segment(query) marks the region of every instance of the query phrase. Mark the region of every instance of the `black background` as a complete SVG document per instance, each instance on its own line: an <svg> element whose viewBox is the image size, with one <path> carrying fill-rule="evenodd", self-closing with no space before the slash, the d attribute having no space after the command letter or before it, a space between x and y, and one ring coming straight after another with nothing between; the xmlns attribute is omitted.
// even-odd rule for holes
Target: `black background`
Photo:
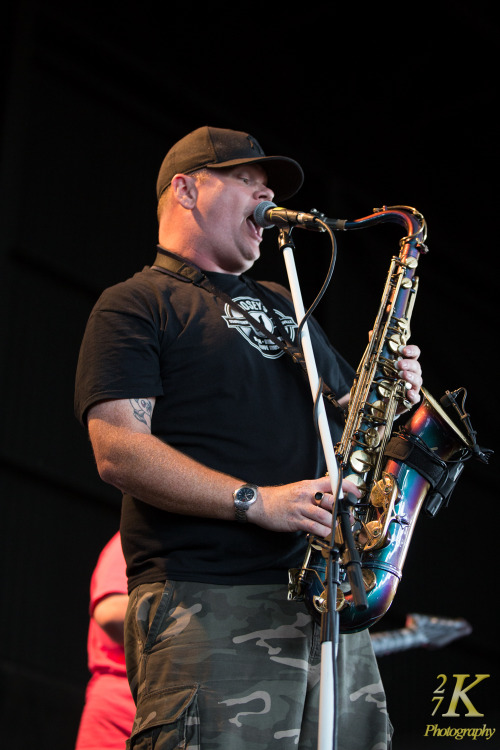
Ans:
<svg viewBox="0 0 500 750"><path fill-rule="evenodd" d="M498 27L490 4L438 1L431 4L310 3L305 6L210 4L60 4L49 1L6 3L2 12L0 228L1 438L1 565L0 713L6 745L66 750L73 746L87 680L86 641L89 578L100 549L119 526L119 495L98 479L87 439L72 413L74 370L86 319L100 291L152 261L156 241L155 184L159 163L174 140L203 124L242 129L255 135L268 153L288 154L302 163L307 179L288 207L349 219L369 215L374 207L398 204L415 205L427 218L429 254L420 260L420 287L412 323L412 341L420 345L426 386L436 396L464 385L468 390L467 406L480 444L495 449L496 355L496 120ZM495 457L488 466L469 461L449 506L434 519L420 517L397 596L378 630L403 628L407 613L416 612L469 620L473 633L440 650L416 649L380 658L398 750L449 745L454 741L423 736L428 723L457 727L498 726L497 557ZM401 228L387 225L360 232L337 234L338 256L334 277L317 313L335 345L356 365L376 313L391 255L396 253ZM306 305L313 299L325 276L331 249L326 236L296 230L296 261ZM458 718L431 717L440 673L448 677L443 707L449 703L454 674L491 675L469 693L482 718L468 717L461 701ZM274 231L268 231L255 276L288 282Z"/></svg>

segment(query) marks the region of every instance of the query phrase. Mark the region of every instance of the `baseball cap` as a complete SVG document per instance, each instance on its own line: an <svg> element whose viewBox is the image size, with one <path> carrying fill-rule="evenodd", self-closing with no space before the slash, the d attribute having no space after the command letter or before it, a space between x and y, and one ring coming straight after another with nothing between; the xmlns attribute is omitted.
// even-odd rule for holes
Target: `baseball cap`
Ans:
<svg viewBox="0 0 500 750"><path fill-rule="evenodd" d="M267 156L256 139L245 132L207 126L203 126L193 131L175 143L165 156L159 171L157 182L157 196L158 200L171 182L176 173L188 174L202 168L216 169L244 164L263 164L267 174L269 187L274 191L276 199L283 200L295 194L303 183L304 175L301 166L293 159L283 156Z"/></svg>

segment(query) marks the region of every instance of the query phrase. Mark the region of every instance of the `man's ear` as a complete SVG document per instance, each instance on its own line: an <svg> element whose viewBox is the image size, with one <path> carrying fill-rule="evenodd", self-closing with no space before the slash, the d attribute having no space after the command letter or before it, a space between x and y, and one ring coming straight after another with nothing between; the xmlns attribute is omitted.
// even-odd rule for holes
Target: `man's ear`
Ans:
<svg viewBox="0 0 500 750"><path fill-rule="evenodd" d="M176 174L171 182L172 192L174 199L187 210L193 209L196 204L198 193L196 181L191 175L181 174Z"/></svg>

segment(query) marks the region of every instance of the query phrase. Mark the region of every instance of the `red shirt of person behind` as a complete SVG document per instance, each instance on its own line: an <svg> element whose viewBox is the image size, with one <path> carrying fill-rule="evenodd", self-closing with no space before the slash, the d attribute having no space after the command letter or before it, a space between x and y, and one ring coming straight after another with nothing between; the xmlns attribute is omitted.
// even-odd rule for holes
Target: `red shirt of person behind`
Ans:
<svg viewBox="0 0 500 750"><path fill-rule="evenodd" d="M101 552L91 579L90 592L90 619L87 648L88 652L88 666L91 676L86 690L85 701L76 742L75 750L124 750L126 740L130 735L135 714L135 706L127 680L123 644L123 625L128 597L127 592L126 566L122 551L120 534L116 533Z"/></svg>

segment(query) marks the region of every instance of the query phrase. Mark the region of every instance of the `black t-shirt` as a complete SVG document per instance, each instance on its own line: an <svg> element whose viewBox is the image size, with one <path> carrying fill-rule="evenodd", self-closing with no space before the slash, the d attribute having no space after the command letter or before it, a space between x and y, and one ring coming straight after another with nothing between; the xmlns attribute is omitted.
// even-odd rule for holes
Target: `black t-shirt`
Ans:
<svg viewBox="0 0 500 750"><path fill-rule="evenodd" d="M151 431L161 440L211 468L261 486L282 484L322 476L326 470L322 449L315 429L311 389L300 367L223 300L192 283L148 267L131 278L105 291L91 313L81 348L76 379L75 411L84 425L88 407L101 400L156 397ZM130 590L140 583L173 579L230 584L287 582L287 570L302 563L306 542L304 533L274 533L252 524L204 518L200 496L200 517L173 515L128 495L123 498L121 530ZM209 279L273 331L274 325L267 312L271 305L293 342L297 328L289 292L277 284L267 283L262 290L267 307L243 277L207 272ZM350 389L354 372L331 346L315 320L308 323L319 373L339 397ZM332 433L334 444L339 438L342 424L332 415Z"/></svg>

